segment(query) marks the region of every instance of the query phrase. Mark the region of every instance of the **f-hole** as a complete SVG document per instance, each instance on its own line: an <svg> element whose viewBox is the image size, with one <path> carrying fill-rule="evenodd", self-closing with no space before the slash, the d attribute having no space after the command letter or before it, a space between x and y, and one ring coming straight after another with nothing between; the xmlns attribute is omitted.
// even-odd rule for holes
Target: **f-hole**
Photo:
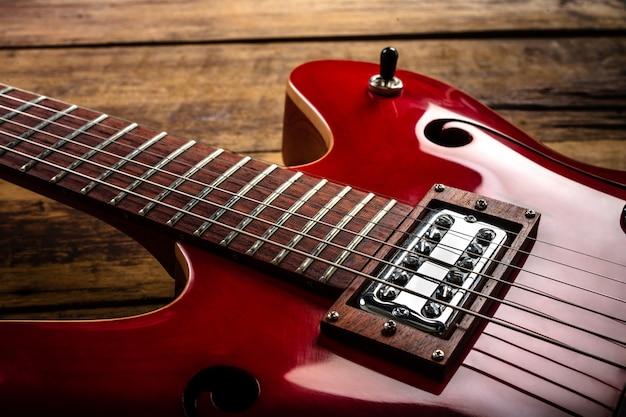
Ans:
<svg viewBox="0 0 626 417"><path fill-rule="evenodd" d="M453 121L449 119L438 119L430 122L425 126L424 133L425 137L435 144L446 147L460 147L469 144L473 139L470 133L463 129L458 127L445 127L446 124Z"/></svg>
<svg viewBox="0 0 626 417"><path fill-rule="evenodd" d="M186 386L183 396L183 404L185 415L189 417L195 417L201 415L207 415L206 409L212 407L221 411L230 412L241 412L251 407L260 395L260 387L258 381L249 373L241 369L230 366L215 366L202 370L192 377Z"/></svg>

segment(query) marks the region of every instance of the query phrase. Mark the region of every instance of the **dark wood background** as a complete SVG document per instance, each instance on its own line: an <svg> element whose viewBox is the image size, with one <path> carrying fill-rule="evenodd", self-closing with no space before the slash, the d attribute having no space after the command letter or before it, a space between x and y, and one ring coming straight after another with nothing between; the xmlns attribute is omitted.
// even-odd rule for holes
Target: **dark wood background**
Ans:
<svg viewBox="0 0 626 417"><path fill-rule="evenodd" d="M290 69L306 60L332 58L376 61L381 46L394 45L401 51L401 67L436 77L457 86L480 99L554 149L584 162L617 169L626 170L626 12L623 0L590 1L548 0L513 1L406 1L376 0L365 2L326 0L311 2L301 0L187 1L104 0L100 1L25 0L0 2L0 81L79 104L184 136L280 163L280 139L284 86ZM108 225L40 196L0 180L0 318L81 318L121 316L150 310L169 301L173 294L173 282L143 248Z"/></svg>

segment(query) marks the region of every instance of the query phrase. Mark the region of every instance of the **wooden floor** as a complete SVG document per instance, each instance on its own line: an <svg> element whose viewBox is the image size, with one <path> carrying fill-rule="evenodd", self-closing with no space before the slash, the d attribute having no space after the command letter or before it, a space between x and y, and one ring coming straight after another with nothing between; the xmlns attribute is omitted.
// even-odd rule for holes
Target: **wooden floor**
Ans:
<svg viewBox="0 0 626 417"><path fill-rule="evenodd" d="M513 2L493 0L440 2L375 0L361 7L354 1L320 0L313 3L302 1L253 0L224 2L115 0L72 2L45 0L34 2L0 2L0 81L203 141L272 161L280 161L280 138L284 88L289 71L300 63L317 59L334 58L376 61L379 48L390 44L401 50L400 66L444 80L480 99L538 139L566 155L593 164L626 171L626 10L622 0L583 2L540 0ZM0 180L0 318L47 318L112 317L147 311L167 302L173 296L173 283L158 264L136 243L100 221Z"/></svg>

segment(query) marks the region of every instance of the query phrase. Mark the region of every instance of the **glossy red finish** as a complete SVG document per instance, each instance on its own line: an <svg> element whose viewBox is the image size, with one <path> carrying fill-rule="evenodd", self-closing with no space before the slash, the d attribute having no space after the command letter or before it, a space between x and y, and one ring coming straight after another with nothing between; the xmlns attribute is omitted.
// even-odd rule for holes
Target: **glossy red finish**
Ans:
<svg viewBox="0 0 626 417"><path fill-rule="evenodd" d="M181 247L190 270L187 287L175 302L157 311L129 319L77 322L0 322L0 402L5 415L136 415L167 416L182 415L181 395L186 382L200 369L216 365L232 365L247 370L257 378L262 392L258 400L244 415L354 416L391 415L557 415L571 413L594 416L611 415L626 381L626 372L489 323L447 382L439 382L419 369L405 369L384 357L377 357L358 346L346 345L319 334L319 321L334 299L193 247ZM541 211L538 239L626 265L626 237L619 223L626 192L546 159L531 151L463 123L450 122L470 132L474 139L467 147L445 148L426 140L422 131L428 122L439 118L469 120L486 125L546 152L544 148L474 100L451 87L413 73L398 72L406 87L402 95L394 99L371 97L366 88L368 77L378 70L373 64L325 61L302 65L290 76L294 92L305 97L327 122L335 142L326 157L299 169L416 204L433 183L443 183ZM568 283L626 300L626 285L556 263L560 262L624 281L624 267L537 241L523 268L515 281L593 309L626 319L624 303L575 288ZM494 315L625 364L626 352L621 347L502 305ZM626 334L624 324L514 288L505 295L508 299L616 337ZM600 175L624 182L625 173L576 165ZM552 281L541 276L553 277L566 283Z"/></svg>

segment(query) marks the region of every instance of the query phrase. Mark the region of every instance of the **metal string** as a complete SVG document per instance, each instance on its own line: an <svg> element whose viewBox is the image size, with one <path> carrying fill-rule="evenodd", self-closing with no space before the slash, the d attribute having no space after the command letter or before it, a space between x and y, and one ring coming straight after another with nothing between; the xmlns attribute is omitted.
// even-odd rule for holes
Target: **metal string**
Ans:
<svg viewBox="0 0 626 417"><path fill-rule="evenodd" d="M623 281L592 271L587 270L583 268L573 266L569 264L544 257L518 248L516 251L521 253L554 263L565 267L601 277L609 280L625 284ZM562 249L617 265L625 267L626 266L617 262L571 249L551 243L546 242L529 236L527 239L539 242ZM54 109L35 103L30 107L37 107L58 113L58 110ZM28 113L23 111L13 111L39 120L47 120ZM150 139L129 131L125 136L143 139ZM115 132L115 128L97 122L94 126L110 129ZM82 134L94 137L101 140L105 138L86 131L81 133ZM13 100L27 103L27 101L10 96L6 94L0 94L0 96L5 96ZM74 128L54 121L49 123L66 128L75 130ZM82 118L68 113L65 117L71 117L78 120L89 121L88 119ZM147 149L143 153L159 157L164 157ZM201 170L206 172L217 173L209 167L202 167ZM458 231L451 231L459 236L474 237ZM503 243L496 246L509 249L513 249ZM121 146L131 149L133 147L127 144L117 143ZM422 206L418 204L414 207L419 207L431 211L431 208ZM241 181L235 178L230 180L236 183L243 184ZM176 161L184 166L192 166L181 161ZM294 197L288 190L283 195ZM510 234L514 236L518 234L509 230L505 230ZM159 171L175 175L163 169L159 169ZM246 167L240 169L249 171L253 169ZM0 105L8 110L14 110L12 108ZM389 213L393 216L400 217L399 214ZM258 188L268 188L263 185L258 185ZM347 201L355 202L357 201L346 198ZM401 218L405 219L409 218L409 214ZM366 220L369 224L372 221L368 219ZM380 224L381 227L390 228L388 227ZM334 208L330 211L337 212ZM357 216L356 218L362 219L362 217ZM317 206L313 202L312 206ZM315 177L313 174L308 176ZM406 234L406 232L400 232Z"/></svg>
<svg viewBox="0 0 626 417"><path fill-rule="evenodd" d="M470 364L462 363L461 366L486 377L490 378L499 383L516 390L528 396L533 399L540 401L555 409L560 411L561 413L576 417L583 417L582 415L573 411L565 406L563 406L545 397L540 394L534 393L528 389L521 386L511 381L504 380ZM499 358L495 358L491 357L490 359L503 363L506 363Z"/></svg>
<svg viewBox="0 0 626 417"><path fill-rule="evenodd" d="M521 284L513 283L493 277L484 273L478 272L476 274L491 280L502 282L506 285L520 288L526 291L530 292L604 316L608 318L623 322L623 320L582 306L577 305L531 287ZM524 270L523 268L494 259L492 259L493 262L548 279L575 288L623 303L626 303L625 301L618 298L583 287L569 283L532 271ZM36 131L44 134L48 136L55 137L101 153L115 156L128 162L133 162L161 172L161 169L124 157L118 155L102 149L98 149L45 131L30 128L30 130ZM241 196L237 193L195 180L192 181L202 185L226 193L239 196L240 198L252 201L260 205L268 206L283 212L286 211L279 207L256 200L245 196ZM185 193L179 190L161 186L161 185L147 180L148 183L152 183L159 187L165 188L175 193L187 196L194 200L206 202L213 204L210 200L206 200L190 194ZM400 246L367 236L363 237L383 245L400 250L405 250ZM41 147L40 143L19 137L7 132L5 133L20 140L29 142ZM27 128L30 127L20 123L0 117L1 120ZM59 150L57 152L67 155L73 158L81 159L72 154ZM335 227L335 225L321 221L316 221L316 223L326 225L330 227ZM306 216L297 213L292 214L308 220L314 220ZM111 171L117 171L96 163L89 162ZM447 247L456 251L457 249L445 244L439 243L443 247ZM168 171L164 171L168 174L178 178L179 176ZM409 269L399 266L395 267L409 272ZM282 229L298 232L281 225ZM463 267L458 267L466 272L473 272ZM358 233L346 229L350 234L357 235ZM260 219L257 220L273 225L273 223ZM429 255L422 255L423 258L432 259ZM332 246L339 246L331 242L330 242ZM392 230L391 228L385 226L385 228ZM244 213L236 211L237 213L244 214ZM361 253L359 252L353 251L353 253ZM480 256L477 258L487 258Z"/></svg>
<svg viewBox="0 0 626 417"><path fill-rule="evenodd" d="M574 367L547 355L539 353L530 349L499 336L497 336L484 330L480 335L485 335L508 345L514 347L530 354L536 356L560 366L573 372L582 375L595 381L615 391L620 392L623 390L622 389L607 382L591 374ZM580 396L612 410L611 406L594 399L573 388L568 387L563 384L526 369L509 361L506 361L490 353L478 348L473 348L473 350L499 361L515 367L524 372L536 376L556 385L564 388ZM470 369L474 369L469 366L462 363L462 366L468 366Z"/></svg>
<svg viewBox="0 0 626 417"><path fill-rule="evenodd" d="M39 162L104 185L131 194L160 206L167 207L186 214L212 223L265 242L314 259L321 262L363 277L368 280L378 282L415 296L429 300L434 301L453 309L510 329L582 355L603 362L621 369L626 369L626 365L621 364L608 359L572 346L560 341L502 319L494 318L472 310L429 297L409 289L337 263L326 260L295 248L290 248L284 245L256 235L245 230L241 230L236 228L199 215L195 213L176 207L158 200L154 200L128 189L111 184L101 180L61 166L16 150L4 145L0 145L2 149ZM50 148L54 153L59 151Z"/></svg>
<svg viewBox="0 0 626 417"><path fill-rule="evenodd" d="M620 345L624 345L626 343L619 340L588 329L583 328L574 324L566 322L553 316L546 314L518 303L494 297L472 289L465 289L460 285L449 282L447 284L453 287L512 307L581 331ZM391 262L359 251L348 249L338 244L332 243L333 247L334 246L347 251L352 254L356 254L377 262L408 271L408 269L398 267ZM254 220L258 220L270 225L275 225L270 221L252 216L250 213L245 213L234 209L228 208L229 211L239 214ZM204 200L183 192L178 193L196 199L194 200L205 202L217 207L226 209L227 208L209 200ZM174 192L177 190L163 186L147 179L143 179L143 182ZM45 149L54 149L32 140L24 138L22 140ZM77 159L90 164L104 168L106 166L78 156ZM114 169L110 170L126 176L132 179L142 180L142 178ZM331 244L323 239L312 236L306 236L318 241ZM288 231L297 232L296 230L279 225L276 226ZM57 152L64 155L74 157L70 153L63 151L57 150ZM440 283L434 278L423 276L428 280L435 283ZM4 131L0 131L4 134Z"/></svg>
<svg viewBox="0 0 626 417"><path fill-rule="evenodd" d="M625 266L621 264L620 263L609 260L603 259L599 257L597 257L593 255L586 254L575 250L566 248L555 244L551 244L551 246L559 247L559 248L570 251L586 256L599 259L609 263L613 263L617 265L620 265ZM587 397L586 395L582 394L579 392L574 390L567 387L563 387L566 389L570 390L570 391L583 397L586 398L590 399L592 401L596 402L601 405L606 407L608 407L603 404L597 401ZM495 337L503 341L504 342L511 344L511 342L506 341L497 337L498 336L493 336L491 337ZM569 368L568 366L563 364L559 362L554 362L558 364ZM530 239L542 242L538 239L533 239L529 237L529 239ZM560 262L549 260L550 261L561 264L560 263ZM564 264L562 265L571 267L570 265ZM79 118L75 116L71 116L73 117L78 119ZM140 135L133 134L133 136L138 136ZM176 161L182 164L184 164L182 162L178 161ZM519 250L519 252L523 252L525 251ZM604 383L603 381L597 380L600 382ZM540 258L542 257L535 255L536 256ZM102 126L107 127L109 126L104 126L104 125ZM452 231L453 233L456 231ZM457 234L461 234L459 233L457 232ZM518 345L512 344L516 346ZM82 120L87 120L85 119L84 119ZM572 368L571 368L569 369L574 369Z"/></svg>
<svg viewBox="0 0 626 417"><path fill-rule="evenodd" d="M473 350L489 357L497 360L540 379L553 384L565 390L578 395L583 398L600 406L610 411L613 411L612 407L588 395L569 387L563 383L553 380L534 371L525 368L518 364L509 361L495 355L482 349L478 348L473 348Z"/></svg>
<svg viewBox="0 0 626 417"><path fill-rule="evenodd" d="M565 267L593 275L625 285L623 281L608 276L544 257L521 249L515 249L515 252L545 260ZM566 285L613 299L617 301L622 301L617 298L582 287L553 278L534 271L526 270L514 265L507 264L507 266L547 279ZM105 150L99 150L99 152L115 156L120 159L133 163L151 168L177 178L178 175L161 168L155 168L143 163L110 152ZM60 136L42 130L38 130L39 132L82 146L90 148L89 146L76 141L65 139ZM257 204L283 210L271 204L267 204L244 195L239 198L259 203ZM392 216L399 217L403 220L410 219L420 223L422 221L408 215L404 216L392 213L388 214ZM0 116L2 121L32 129L31 127ZM221 190L188 177L188 181L193 182L229 193L234 194L226 190ZM38 120L47 120L25 112L13 111ZM474 237L458 231L450 231L457 236L465 236L471 238L465 240L470 240ZM618 265L622 265L621 264L608 260L578 252L578 253ZM77 130L72 127L52 121L48 124L55 124L71 130ZM81 132L83 134L95 137L101 140L106 138L87 132ZM202 167L201 170L219 175L220 174L207 167ZM163 156L144 149L144 153L163 158ZM366 236L367 240L376 241L383 244L387 244L372 237ZM117 142L118 145L131 149L135 149L132 146ZM434 210L432 208L419 205L414 206L430 211ZM333 227L334 225L329 224L320 219L317 223ZM514 248L504 244L496 244L496 246L510 249ZM239 184L244 184L241 180L233 178L231 181ZM373 222L369 219L365 219L358 216L354 216L358 219L365 220L368 224ZM281 195L297 198L288 191ZM380 227L390 230L394 230L390 226L378 225ZM134 136L142 139L142 136L130 133L125 136ZM115 130L114 128L96 123L95 125L108 128ZM190 166L192 165L179 161L175 161L184 166ZM67 116L82 120L88 120L67 114ZM517 233L507 230L509 234L516 236ZM526 237L530 240L542 242L541 240ZM259 184L259 188L270 189L267 187ZM403 235L411 234L408 232L399 232ZM57 110L45 107L46 109L58 112ZM294 213L296 216L305 217L298 213ZM495 259L494 261L500 264L505 264ZM312 203L311 206L315 207L319 204ZM2 107L11 110L10 108L0 105ZM356 234L356 233L348 230L349 233ZM251 170L250 168L242 167L244 169ZM336 208L331 211L337 212ZM348 198L346 200L354 202ZM480 255L479 258L484 258ZM550 245L553 246L560 247L555 245ZM442 227L446 231L447 229Z"/></svg>
<svg viewBox="0 0 626 417"><path fill-rule="evenodd" d="M477 275L485 277L490 280L492 280L505 283L505 285L517 287L530 292L536 293L540 295L554 300L560 302L571 305L578 308L612 319L619 322L625 322L622 319L581 306L579 306L565 300L560 299L549 294L537 290L532 287L528 287L524 285L513 283L493 277L484 273L476 272ZM187 196L197 201L202 201L214 205L216 204L209 200L205 200L178 190L169 188L153 182L149 180L143 180L143 181L171 191L183 195ZM112 171L119 172L124 175L131 176L127 174L91 161L86 160L64 151L57 150L55 151L69 156L101 167ZM564 283L564 284L592 293L621 302L625 302L625 301L585 288L584 288L571 284ZM6 135L12 136L20 140L32 143L37 146L45 148L45 146L40 144L40 143L5 132ZM110 152L96 149L84 144L66 139L63 139L69 142L75 143L86 148L93 149L98 152L119 156ZM404 248L381 241L377 239L375 240L381 243L381 244L403 250ZM51 133L31 128L31 130L39 132L49 136L61 137ZM348 252L358 254L365 257L371 258L371 256L354 250ZM209 187L235 195L237 194L226 190L217 188L213 186L207 185ZM232 209L229 210L248 217L249 217L249 214ZM497 263L515 267L520 270L520 268L513 265L510 265L497 260L491 260ZM9 120L5 119L9 123L16 124L28 128L28 126ZM414 272L409 269L399 266L394 267L409 272ZM298 233L298 231L288 228L284 226L280 226L280 228ZM343 249L346 249L332 242L328 242L326 243ZM258 220L271 225L275 224L260 218ZM461 267L459 268L467 272L473 272L466 268ZM549 277L545 277L560 283L562 281ZM390 262L384 261L379 261L391 265L393 265ZM274 207L280 211L285 211L279 207ZM301 217L308 219L311 218L297 214ZM429 259L433 259L426 255L425 254L423 257ZM131 161L131 160L123 157L121 158L127 161ZM251 200L258 203L263 204L256 200ZM440 244L444 247L449 245ZM141 165L150 166L145 164L140 163ZM352 232L351 233L356 235L358 233ZM334 225L329 224L329 226L334 227ZM531 271L527 271L525 272L534 273ZM455 284L450 283L451 285L456 286ZM207 184L201 183L199 183L205 185ZM316 238L314 239L322 241ZM456 248L451 248L456 250Z"/></svg>
<svg viewBox="0 0 626 417"><path fill-rule="evenodd" d="M586 395L573 389L567 388L572 392L584 398L588 398ZM4 146L0 145L3 148L8 151L23 155L27 155L21 152L8 148ZM510 327L506 325L507 321L504 321L505 324L498 323L494 320L487 317L486 319L491 322L495 322L505 327ZM107 183L96 179L96 181L100 182L105 185L112 186L112 188L117 188L121 190L121 187L113 186ZM515 331L522 331L522 327L511 324ZM540 337L541 335L531 331L530 334L531 337ZM55 166L57 164L53 164L47 161L39 160L47 165ZM552 339L546 340L550 343L559 345L560 342L556 341L552 341ZM137 194L141 198L148 200L146 197L133 192L130 194ZM75 173L88 179L91 177L79 173ZM565 367L569 368L569 366L556 362L558 364ZM72 171L66 168L64 172L68 172L72 173ZM553 382L548 379L544 377L540 376L550 382ZM581 353L585 356L589 356L583 353ZM63 168L59 166L56 167L63 169ZM506 343L510 343L509 342L502 340ZM267 243L275 243L271 241ZM518 345L512 344L516 347ZM156 204L160 204L158 201ZM523 333L527 333L524 330ZM470 369L474 369L471 366ZM520 327L518 330L517 327Z"/></svg>
<svg viewBox="0 0 626 417"><path fill-rule="evenodd" d="M560 361L548 355L543 354L506 339L505 338L484 330L481 334L495 339L519 349L565 368L589 378L614 390L621 393L622 389L605 381L600 378L566 363L564 361Z"/></svg>
<svg viewBox="0 0 626 417"><path fill-rule="evenodd" d="M528 237L529 240L540 242L544 244L589 257L620 266L626 267L626 264L622 264L618 262L582 252L539 239ZM617 279L605 276L596 272L590 271L561 262L550 259L519 249L519 252L567 267L614 281L622 283L625 283ZM30 107L38 107L49 111L58 112L58 110L35 103ZM125 136L141 139L150 139L136 133L130 132ZM0 94L0 96L4 96L12 100L27 103L28 101L4 94ZM89 121L88 119L69 114L65 117L71 117L78 120ZM104 138L89 132L84 132L81 134L92 136L99 139L104 139ZM115 130L115 128L100 123L95 124L100 127ZM159 157L163 156L145 149L144 153ZM51 122L50 124L58 125L70 129L74 128L56 122ZM34 115L24 112L17 112L38 119L45 120ZM200 169L209 172L215 172L208 167L204 167ZM132 146L120 143L117 143L121 146L132 148ZM432 210L432 208L416 205L416 207ZM180 165L190 166L192 165L177 161ZM514 231L506 230L510 234L516 235ZM252 170L247 167L243 167L242 170ZM355 201L348 198L345 199L354 203ZM15 110L8 107L0 106L10 110ZM239 180L233 179L233 182L240 182ZM268 188L261 185L258 188ZM460 232L455 233L470 236ZM312 177L316 177L314 175L306 174ZM506 248L510 247L499 244ZM391 214L395 216L400 216L397 214ZM54 102L63 103L56 100ZM21 92L26 90L17 90ZM403 218L408 218L408 215ZM83 109L91 110L86 108ZM330 210L335 211L335 209Z"/></svg>

